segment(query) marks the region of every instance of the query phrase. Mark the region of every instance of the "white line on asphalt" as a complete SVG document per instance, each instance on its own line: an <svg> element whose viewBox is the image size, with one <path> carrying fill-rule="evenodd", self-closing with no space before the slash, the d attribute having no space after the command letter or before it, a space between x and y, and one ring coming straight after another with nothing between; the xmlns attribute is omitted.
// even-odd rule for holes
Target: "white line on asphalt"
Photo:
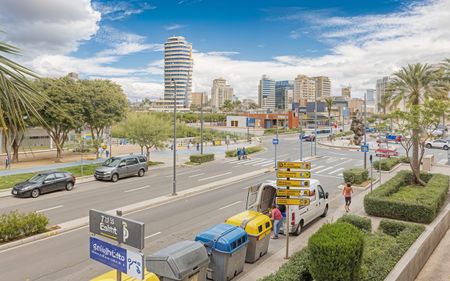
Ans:
<svg viewBox="0 0 450 281"><path fill-rule="evenodd" d="M326 167L322 165L320 165L312 168L311 167L311 171L314 171L323 167Z"/></svg>
<svg viewBox="0 0 450 281"><path fill-rule="evenodd" d="M278 156L281 158L286 157L291 155L289 154L285 154Z"/></svg>
<svg viewBox="0 0 450 281"><path fill-rule="evenodd" d="M333 174L342 170L344 170L344 168L339 168L337 169L332 171L327 174Z"/></svg>
<svg viewBox="0 0 450 281"><path fill-rule="evenodd" d="M180 173L177 173L177 176L179 176L195 172L197 172L200 170L193 170L191 171L184 172ZM165 176L167 177L171 177L174 175L167 175L169 176Z"/></svg>
<svg viewBox="0 0 450 281"><path fill-rule="evenodd" d="M147 239L158 235L162 233L161 232L158 232L154 233L143 238L146 239Z"/></svg>
<svg viewBox="0 0 450 281"><path fill-rule="evenodd" d="M206 180L215 178L227 175L232 173L233 172L228 172L226 173L225 173L209 177L200 179L197 181L204 181Z"/></svg>
<svg viewBox="0 0 450 281"><path fill-rule="evenodd" d="M52 210L60 208L64 207L62 206L64 205L59 205L57 206L51 207L35 211L37 212L35 213L39 213Z"/></svg>
<svg viewBox="0 0 450 281"><path fill-rule="evenodd" d="M222 210L235 205L240 203L243 201L238 201L233 203L232 203L222 207L217 210Z"/></svg>
<svg viewBox="0 0 450 281"><path fill-rule="evenodd" d="M151 187L149 186L151 185L146 185L144 186L132 189L127 190L123 191L126 193L135 191L147 188Z"/></svg>
<svg viewBox="0 0 450 281"><path fill-rule="evenodd" d="M255 164L252 166L259 166L263 167L261 166L267 166L265 165L274 163L274 160L266 160L260 163Z"/></svg>
<svg viewBox="0 0 450 281"><path fill-rule="evenodd" d="M338 158L330 158L325 162L328 164L333 162L340 161L340 159Z"/></svg>
<svg viewBox="0 0 450 281"><path fill-rule="evenodd" d="M265 159L258 159L254 161L251 160L251 163L250 161L244 164L244 165L249 166L247 165L252 165L258 163L264 162L267 160Z"/></svg>
<svg viewBox="0 0 450 281"><path fill-rule="evenodd" d="M331 167L326 168L319 171L316 171L314 172L318 174L331 169L335 168L335 166L331 166Z"/></svg>
<svg viewBox="0 0 450 281"><path fill-rule="evenodd" d="M191 178L203 175L206 173L199 173L201 174L190 175L189 178Z"/></svg>
<svg viewBox="0 0 450 281"><path fill-rule="evenodd" d="M341 173L339 174L337 175L341 177L343 176L343 173Z"/></svg>

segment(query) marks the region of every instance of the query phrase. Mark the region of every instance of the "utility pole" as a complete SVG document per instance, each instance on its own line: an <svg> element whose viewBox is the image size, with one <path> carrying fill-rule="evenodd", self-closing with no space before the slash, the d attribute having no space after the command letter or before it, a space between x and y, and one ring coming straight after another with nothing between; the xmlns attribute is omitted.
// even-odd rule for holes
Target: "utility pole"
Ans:
<svg viewBox="0 0 450 281"><path fill-rule="evenodd" d="M314 126L315 130L314 135L314 156L318 155L317 154L317 109L318 111L317 102L317 94L315 91L315 107L314 122Z"/></svg>
<svg viewBox="0 0 450 281"><path fill-rule="evenodd" d="M201 116L200 133L201 137L200 135L200 154L203 154L203 97L204 99L203 94L205 93L201 92Z"/></svg>
<svg viewBox="0 0 450 281"><path fill-rule="evenodd" d="M366 105L366 99L367 97L365 92L364 95L364 144L366 147L367 143L367 126L366 121L367 119L366 114L367 116ZM367 152L364 152L364 169L367 169Z"/></svg>
<svg viewBox="0 0 450 281"><path fill-rule="evenodd" d="M173 118L173 167L173 183L172 196L173 196L177 195L176 190L176 151L177 147L176 140L176 114L177 98L177 94L176 83L173 77L172 80L174 88L173 103L174 101Z"/></svg>
<svg viewBox="0 0 450 281"><path fill-rule="evenodd" d="M277 145L279 144L275 143L274 146L275 146L274 149L275 156L274 169L277 170ZM276 120L276 135L275 140L276 138L277 142L279 141L278 130L278 113L277 111Z"/></svg>
<svg viewBox="0 0 450 281"><path fill-rule="evenodd" d="M299 114L299 133L300 151L300 161L303 161L303 130L302 126L303 120L303 114L300 109L300 107L298 108Z"/></svg>
<svg viewBox="0 0 450 281"><path fill-rule="evenodd" d="M249 133L249 117L250 119L249 114L249 110L247 113L247 123L246 121L247 129L247 140L250 144L251 143Z"/></svg>

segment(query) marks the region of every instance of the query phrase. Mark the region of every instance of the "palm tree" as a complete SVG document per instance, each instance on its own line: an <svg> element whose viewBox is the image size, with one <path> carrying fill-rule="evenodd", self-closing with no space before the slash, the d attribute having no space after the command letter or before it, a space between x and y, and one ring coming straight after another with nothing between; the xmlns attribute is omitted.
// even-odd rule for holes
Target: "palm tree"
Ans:
<svg viewBox="0 0 450 281"><path fill-rule="evenodd" d="M443 72L444 81L446 82L450 89L450 58L446 58L442 64L441 63L441 68ZM446 121L447 117L448 118L447 114L450 113L447 111L443 116L443 125L445 129Z"/></svg>
<svg viewBox="0 0 450 281"><path fill-rule="evenodd" d="M332 128L331 123L331 112L334 101L334 97L328 96L323 99L327 108L328 114L328 123L330 127L331 128Z"/></svg>
<svg viewBox="0 0 450 281"><path fill-rule="evenodd" d="M448 93L448 89L442 82L441 71L427 64L422 64L418 63L413 65L409 65L394 73L392 81L388 84L388 92L390 96L392 105L396 106L403 100L408 107L417 106L424 103L425 100L432 98L434 99L447 98ZM420 178L420 161L421 157L419 154L420 143L421 141L418 136L420 136L420 129L414 129L412 132L412 151L411 168L414 176L414 180L416 184L424 185L424 183Z"/></svg>

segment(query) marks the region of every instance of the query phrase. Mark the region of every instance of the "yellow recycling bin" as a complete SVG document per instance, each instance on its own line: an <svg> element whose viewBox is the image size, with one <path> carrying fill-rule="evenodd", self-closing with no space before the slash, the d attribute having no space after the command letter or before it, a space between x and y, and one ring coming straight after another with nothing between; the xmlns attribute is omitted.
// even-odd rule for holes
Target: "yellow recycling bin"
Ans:
<svg viewBox="0 0 450 281"><path fill-rule="evenodd" d="M93 281L116 281L117 279L116 280L117 275L116 270L112 270L110 271L92 279L90 280ZM160 281L160 279L153 273L146 271L145 270L144 281ZM124 273L122 273L122 281L138 281L138 279L129 276Z"/></svg>
<svg viewBox="0 0 450 281"><path fill-rule="evenodd" d="M254 211L248 210L231 217L226 220L226 223L243 228L247 233L249 237L249 243L247 247L246 257L245 261L248 263L253 263L259 259L259 258L267 253L270 239L270 234L272 227L271 221L269 217L261 213Z"/></svg>

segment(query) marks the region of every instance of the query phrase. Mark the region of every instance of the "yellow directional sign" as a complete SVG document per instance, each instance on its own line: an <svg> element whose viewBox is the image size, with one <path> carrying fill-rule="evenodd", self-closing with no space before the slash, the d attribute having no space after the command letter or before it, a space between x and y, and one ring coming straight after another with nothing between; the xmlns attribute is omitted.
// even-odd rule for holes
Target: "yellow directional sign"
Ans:
<svg viewBox="0 0 450 281"><path fill-rule="evenodd" d="M311 178L311 172L307 171L297 172L280 170L278 171L277 172L277 177L280 178Z"/></svg>
<svg viewBox="0 0 450 281"><path fill-rule="evenodd" d="M309 187L310 185L310 181L308 180L287 180L277 179L277 186L288 187Z"/></svg>
<svg viewBox="0 0 450 281"><path fill-rule="evenodd" d="M289 196L299 197L302 196L309 196L310 194L309 189L284 189L282 190L277 190L277 196L282 196L280 197Z"/></svg>
<svg viewBox="0 0 450 281"><path fill-rule="evenodd" d="M282 161L278 162L278 168L293 169L299 169L310 170L311 168L311 162L280 162Z"/></svg>
<svg viewBox="0 0 450 281"><path fill-rule="evenodd" d="M276 200L276 204L281 205L292 205L305 206L310 205L310 199L308 198L289 198L277 197Z"/></svg>

